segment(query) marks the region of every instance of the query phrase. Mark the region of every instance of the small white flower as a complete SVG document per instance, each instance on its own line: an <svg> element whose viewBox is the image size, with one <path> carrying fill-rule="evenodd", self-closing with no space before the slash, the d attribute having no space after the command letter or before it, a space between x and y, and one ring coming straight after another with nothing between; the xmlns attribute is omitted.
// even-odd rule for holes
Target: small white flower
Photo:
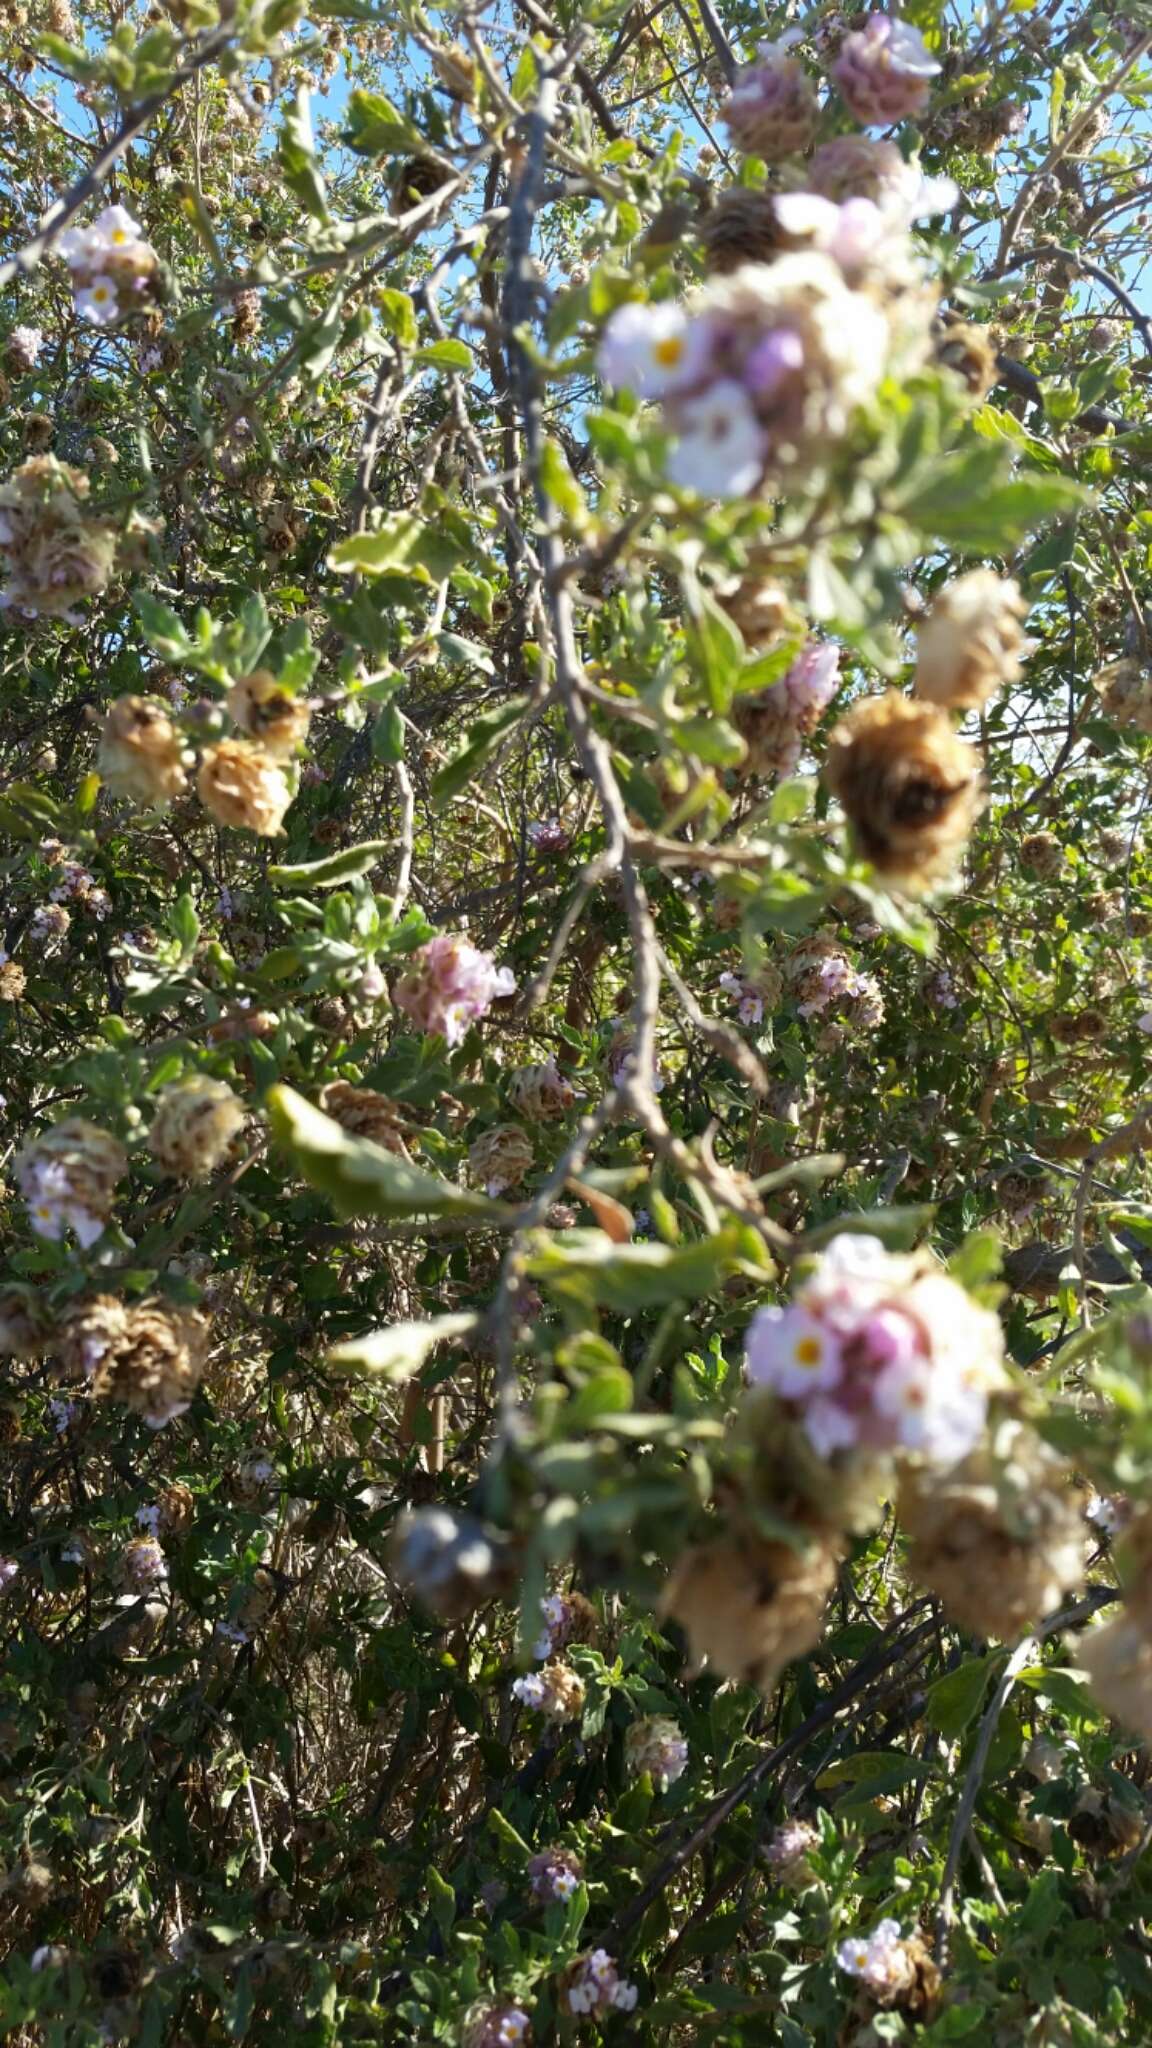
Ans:
<svg viewBox="0 0 1152 2048"><path fill-rule="evenodd" d="M669 480L680 488L694 490L704 496L741 496L754 490L761 476L769 442L743 387L732 379L720 379L701 396L683 403L677 411L678 437L666 463Z"/></svg>
<svg viewBox="0 0 1152 2048"><path fill-rule="evenodd" d="M619 308L606 324L598 352L598 368L604 383L629 389L646 398L661 398L697 380L706 368L711 338L701 323L693 321L680 303L645 305L631 303Z"/></svg>
<svg viewBox="0 0 1152 2048"><path fill-rule="evenodd" d="M75 302L77 314L95 326L108 326L114 324L120 316L119 298L114 280L105 275L94 277L86 287L77 292Z"/></svg>

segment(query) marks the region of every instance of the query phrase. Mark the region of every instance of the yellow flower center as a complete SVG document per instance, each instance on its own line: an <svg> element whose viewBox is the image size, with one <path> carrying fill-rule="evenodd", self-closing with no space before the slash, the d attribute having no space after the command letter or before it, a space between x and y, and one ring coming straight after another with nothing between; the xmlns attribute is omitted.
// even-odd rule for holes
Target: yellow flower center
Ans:
<svg viewBox="0 0 1152 2048"><path fill-rule="evenodd" d="M796 1363L806 1368L814 1368L821 1363L822 1348L818 1338L812 1334L799 1339L796 1345L794 1354Z"/></svg>
<svg viewBox="0 0 1152 2048"><path fill-rule="evenodd" d="M678 335L672 335L661 338L654 345L653 354L658 365L665 368L675 367L681 360L684 352L683 338Z"/></svg>

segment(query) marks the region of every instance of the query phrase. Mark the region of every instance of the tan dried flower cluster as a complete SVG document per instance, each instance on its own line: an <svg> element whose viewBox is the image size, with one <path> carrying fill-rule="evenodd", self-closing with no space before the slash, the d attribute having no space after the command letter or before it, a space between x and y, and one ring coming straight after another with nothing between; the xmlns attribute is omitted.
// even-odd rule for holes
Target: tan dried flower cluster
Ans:
<svg viewBox="0 0 1152 2048"><path fill-rule="evenodd" d="M15 1179L28 1205L32 1229L39 1235L58 1242L70 1230L85 1249L97 1240L112 1215L116 1186L127 1170L127 1152L113 1136L84 1118L69 1118L26 1141L15 1161Z"/></svg>
<svg viewBox="0 0 1152 2048"><path fill-rule="evenodd" d="M322 1092L319 1103L323 1111L351 1135L367 1139L402 1158L410 1159L405 1137L412 1130L399 1107L391 1098L373 1088L361 1087L342 1080L329 1083Z"/></svg>
<svg viewBox="0 0 1152 2048"><path fill-rule="evenodd" d="M94 1396L118 1400L156 1429L185 1412L200 1382L206 1362L210 1328L207 1318L198 1311L172 1308L155 1300L132 1305L115 1296L99 1295L76 1307L62 1326L58 1347L65 1368L88 1377Z"/></svg>
<svg viewBox="0 0 1152 2048"><path fill-rule="evenodd" d="M230 738L217 742L202 754L197 777L197 791L208 812L220 825L247 828L260 836L271 837L281 833L283 817L292 800L292 791L277 760L262 748L249 741Z"/></svg>
<svg viewBox="0 0 1152 2048"><path fill-rule="evenodd" d="M244 1106L226 1082L204 1075L192 1075L168 1085L160 1092L148 1139L151 1152L164 1172L179 1180L205 1180L222 1163L245 1119Z"/></svg>
<svg viewBox="0 0 1152 2048"><path fill-rule="evenodd" d="M515 1069L509 1079L508 1095L513 1106L531 1121L551 1121L563 1116L573 1107L576 1100L576 1092L571 1082L559 1069L554 1059Z"/></svg>
<svg viewBox="0 0 1152 2048"><path fill-rule="evenodd" d="M69 617L78 603L101 592L109 582L116 563L117 536L114 528L85 509L91 486L86 473L45 454L26 461L0 487L0 565L5 573L0 603L33 616Z"/></svg>
<svg viewBox="0 0 1152 2048"><path fill-rule="evenodd" d="M911 1575L937 1595L952 1619L965 1629L1011 1642L1059 1606L1062 1597L1082 1583L1085 1555L1083 1522L1063 1464L1030 1429L1016 1423L1004 1425L993 1441L975 1451L949 1473L908 1474L900 1494L899 1513L910 1540L908 1562Z"/></svg>
<svg viewBox="0 0 1152 2048"><path fill-rule="evenodd" d="M841 1552L828 1533L797 1531L798 1545L768 1542L749 1533L746 1539L725 1537L688 1551L678 1565L661 1601L662 1612L678 1621L685 1631L693 1664L770 1692L788 1662L814 1648L821 1635L825 1605L835 1583Z"/></svg>
<svg viewBox="0 0 1152 2048"><path fill-rule="evenodd" d="M27 1359L41 1357L48 1348L51 1320L36 1290L30 1287L13 1284L0 1288L0 1357Z"/></svg>
<svg viewBox="0 0 1152 2048"><path fill-rule="evenodd" d="M977 569L946 585L937 594L917 634L916 696L932 703L954 709L981 708L998 690L1019 680L1026 644L1021 625L1028 608L1017 584L987 569Z"/></svg>
<svg viewBox="0 0 1152 2048"><path fill-rule="evenodd" d="M469 1148L468 1159L470 1175L475 1182L493 1196L521 1183L533 1165L534 1155L532 1143L526 1132L518 1124L498 1124L480 1135Z"/></svg>
<svg viewBox="0 0 1152 2048"><path fill-rule="evenodd" d="M1118 1615L1084 1634L1077 1646L1077 1663L1087 1672L1092 1689L1107 1712L1146 1741L1152 1742L1152 1510L1145 1509L1132 1525L1122 1547L1123 1604Z"/></svg>
<svg viewBox="0 0 1152 2048"><path fill-rule="evenodd" d="M883 876L910 892L922 891L949 874L966 843L984 800L980 756L954 732L946 714L933 704L916 703L891 690L880 697L859 701L831 731L824 768L826 785L844 807L861 852Z"/></svg>
<svg viewBox="0 0 1152 2048"><path fill-rule="evenodd" d="M1094 687L1101 698L1104 711L1116 724L1152 735L1152 671L1136 657L1122 657L1107 664L1097 672L1093 679Z"/></svg>
<svg viewBox="0 0 1152 2048"><path fill-rule="evenodd" d="M163 809L188 786L181 739L164 705L154 698L126 694L116 699L106 711L100 739L98 766L104 782L112 794L146 808Z"/></svg>
<svg viewBox="0 0 1152 2048"><path fill-rule="evenodd" d="M307 739L312 713L308 703L282 686L270 671L258 670L234 683L228 692L227 709L237 726L275 759L290 758Z"/></svg>

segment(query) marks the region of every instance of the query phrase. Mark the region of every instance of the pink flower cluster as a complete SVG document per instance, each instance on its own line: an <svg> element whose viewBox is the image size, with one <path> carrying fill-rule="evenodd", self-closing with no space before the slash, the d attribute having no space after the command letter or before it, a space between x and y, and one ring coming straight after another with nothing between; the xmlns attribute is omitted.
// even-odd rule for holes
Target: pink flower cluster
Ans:
<svg viewBox="0 0 1152 2048"><path fill-rule="evenodd" d="M777 42L765 41L758 45L754 60L737 72L730 95L720 114L737 148L772 163L808 149L814 139L819 116L814 87L791 48L799 38L796 31L789 31Z"/></svg>
<svg viewBox="0 0 1152 2048"><path fill-rule="evenodd" d="M917 1255L890 1255L873 1236L845 1232L831 1241L814 1272L787 1308L765 1306L755 1317L748 1332L746 1366L751 1382L773 1390L794 1410L819 1456L856 1449L911 1453L932 1464L949 1467L970 1453L985 1429L989 1394L1005 1383L1002 1334L997 1316L976 1304L955 1280Z"/></svg>
<svg viewBox="0 0 1152 2048"><path fill-rule="evenodd" d="M753 264L711 281L690 304L627 304L614 312L602 335L598 361L605 382L662 402L676 440L665 465L671 483L707 496L743 496L757 489L769 467L800 463L845 434L854 412L873 397L888 368L893 337L881 305L851 287L835 259L813 247L785 254L771 264Z"/></svg>
<svg viewBox="0 0 1152 2048"><path fill-rule="evenodd" d="M834 643L809 640L781 681L737 705L737 724L747 742L749 767L757 776L790 776L800 763L804 741L814 732L825 710L835 697L839 687L840 650Z"/></svg>
<svg viewBox="0 0 1152 2048"><path fill-rule="evenodd" d="M540 1903L566 1902L573 1897L583 1880L583 1862L573 1851L555 1846L545 1849L531 1858L528 1865L528 1873L533 1897Z"/></svg>
<svg viewBox="0 0 1152 2048"><path fill-rule="evenodd" d="M439 934L415 952L395 991L395 1004L420 1031L441 1034L452 1048L462 1041L471 1022L484 1016L495 998L512 994L517 984L509 969L496 967L490 955L481 951L460 935Z"/></svg>
<svg viewBox="0 0 1152 2048"><path fill-rule="evenodd" d="M851 114L863 126L887 126L917 116L927 105L932 81L942 69L928 49L920 32L912 25L883 13L872 13L860 31L847 35L832 67L832 77Z"/></svg>

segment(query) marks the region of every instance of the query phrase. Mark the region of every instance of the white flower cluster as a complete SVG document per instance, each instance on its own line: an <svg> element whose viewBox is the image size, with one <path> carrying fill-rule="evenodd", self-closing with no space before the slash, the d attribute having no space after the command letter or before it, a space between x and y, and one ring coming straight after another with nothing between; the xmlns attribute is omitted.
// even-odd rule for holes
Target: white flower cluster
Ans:
<svg viewBox="0 0 1152 2048"><path fill-rule="evenodd" d="M915 1980L915 1967L897 1920L883 1919L868 1940L855 1936L841 1943L836 1956L840 1968L860 1981L871 1995L879 2000L889 2000L911 1986Z"/></svg>
<svg viewBox="0 0 1152 2048"><path fill-rule="evenodd" d="M567 1995L569 2007L572 2013L600 2018L612 2011L633 2011L638 2003L638 1989L621 1978L614 1959L604 1949L595 1949L579 1961L569 1984Z"/></svg>
<svg viewBox="0 0 1152 2048"><path fill-rule="evenodd" d="M71 272L77 314L96 327L113 327L140 303L157 270L157 256L132 215L120 205L106 207L89 227L71 229L60 238L59 249Z"/></svg>

